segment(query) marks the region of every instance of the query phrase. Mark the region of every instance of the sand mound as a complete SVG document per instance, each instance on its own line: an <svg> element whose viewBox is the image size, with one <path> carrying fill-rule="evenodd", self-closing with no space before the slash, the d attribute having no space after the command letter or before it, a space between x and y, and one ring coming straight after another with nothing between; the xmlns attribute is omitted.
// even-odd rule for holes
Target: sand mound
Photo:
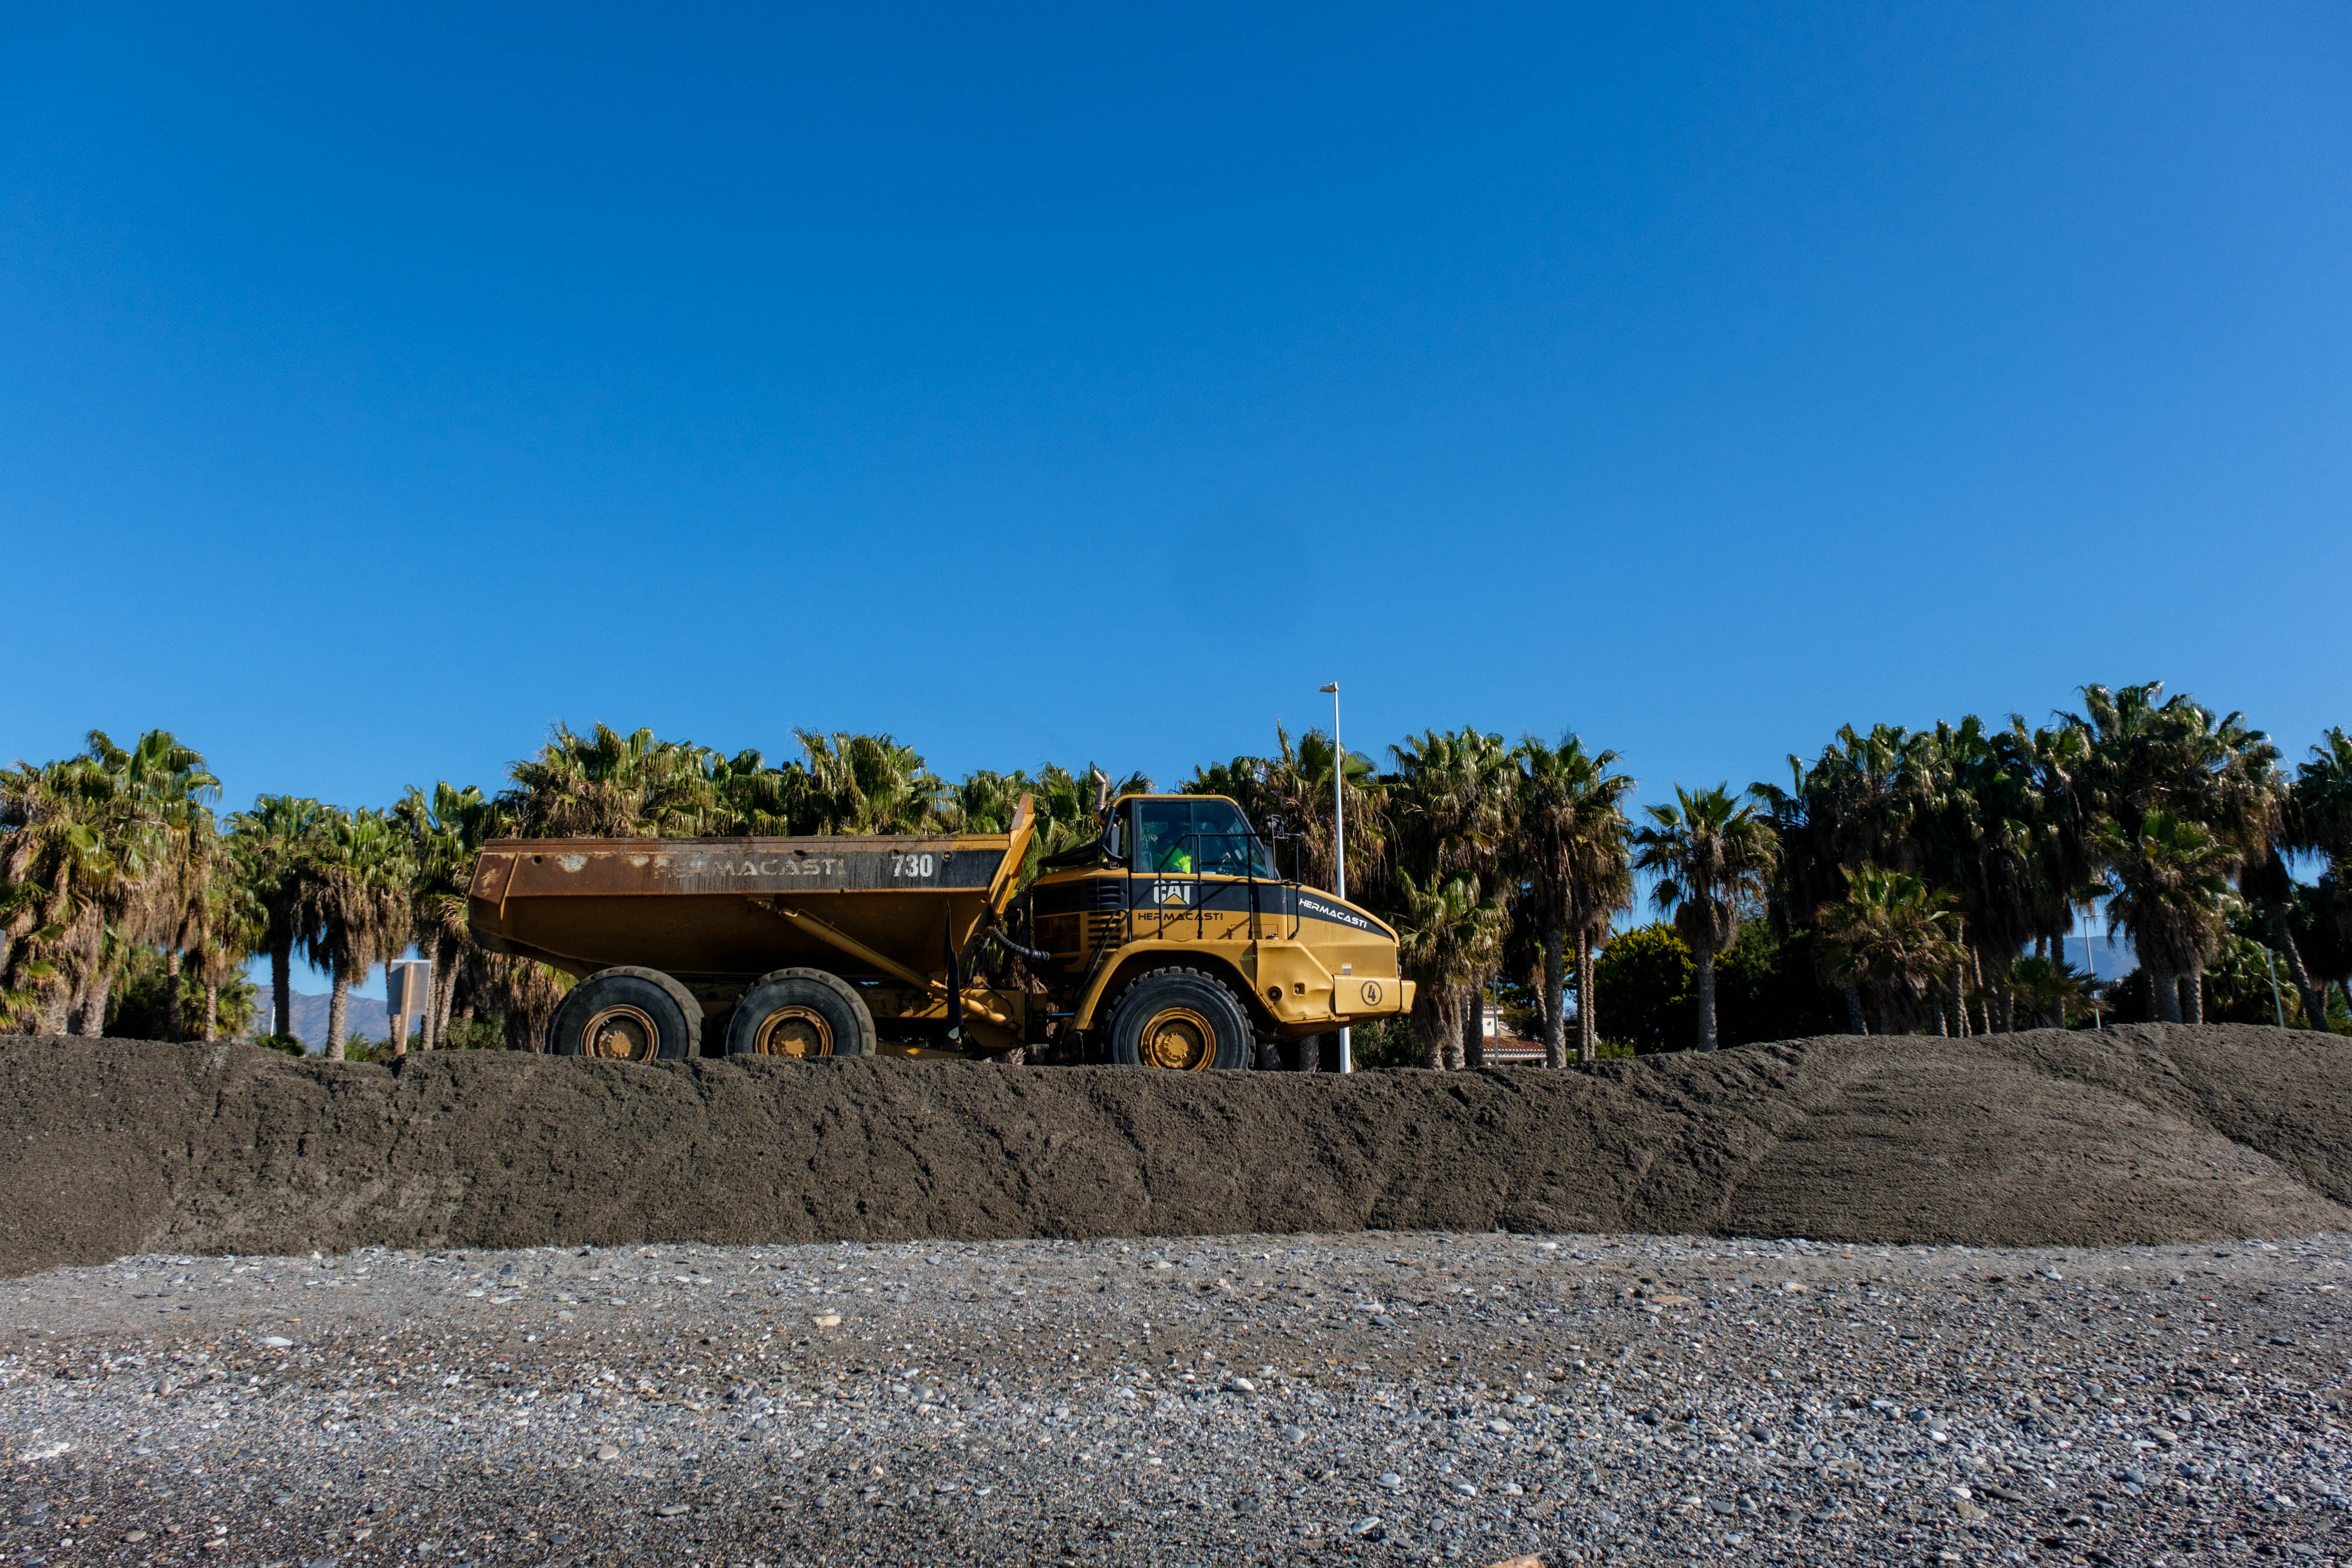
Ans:
<svg viewBox="0 0 2352 1568"><path fill-rule="evenodd" d="M1457 1074L1163 1076L1118 1070L1007 1069L959 1063L704 1061L656 1068L483 1052L413 1056L397 1068L294 1061L250 1048L39 1038L0 1043L0 1271L16 1273L147 1250L261 1253L391 1246L1053 1237L1391 1228L1659 1231L2014 1245L2142 1242L2352 1230L2352 1043L2313 1033L2229 1026L2031 1033L1967 1041L1836 1037L1555 1073L1523 1068Z"/></svg>

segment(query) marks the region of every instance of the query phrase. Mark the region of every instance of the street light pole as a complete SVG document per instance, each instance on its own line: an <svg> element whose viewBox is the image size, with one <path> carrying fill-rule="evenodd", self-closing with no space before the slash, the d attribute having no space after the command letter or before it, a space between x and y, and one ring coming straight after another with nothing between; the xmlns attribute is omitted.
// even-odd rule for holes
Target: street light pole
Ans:
<svg viewBox="0 0 2352 1568"><path fill-rule="evenodd" d="M2104 1032L2104 1014L2095 990L2097 981L2095 964L2095 954L2091 935L2086 929L2084 934L2086 971L2089 980L2090 1005L2094 1013L2095 1030ZM2077 908L2073 911L2075 925L2086 924L2081 909Z"/></svg>
<svg viewBox="0 0 2352 1568"><path fill-rule="evenodd" d="M1333 697L1334 726L1335 895L1343 900L1346 894L1344 834L1344 777L1346 755L1340 742L1339 688L1336 681L1319 689ZM1341 1073L1352 1073L1351 1030L1344 1025L1339 1032L1339 1070Z"/></svg>

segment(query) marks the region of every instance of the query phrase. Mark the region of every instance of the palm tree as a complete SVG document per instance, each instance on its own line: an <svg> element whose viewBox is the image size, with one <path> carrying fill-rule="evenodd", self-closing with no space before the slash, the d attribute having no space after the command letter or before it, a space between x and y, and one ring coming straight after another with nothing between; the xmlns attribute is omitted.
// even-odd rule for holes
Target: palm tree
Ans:
<svg viewBox="0 0 2352 1568"><path fill-rule="evenodd" d="M646 727L625 736L600 723L585 737L558 724L537 757L513 764L509 773L513 787L501 797L520 835L534 837L644 837L693 835L709 826L716 806L717 755L691 744L660 741Z"/></svg>
<svg viewBox="0 0 2352 1568"><path fill-rule="evenodd" d="M1423 887L1408 870L1396 873L1403 905L1396 919L1401 967L1418 985L1411 1023L1423 1052L1423 1066L1434 1070L1465 1065L1464 1016L1470 995L1499 961L1506 920L1499 907L1479 896L1475 878L1465 873Z"/></svg>
<svg viewBox="0 0 2352 1568"><path fill-rule="evenodd" d="M1508 800L1517 772L1502 737L1466 727L1459 732L1427 731L1391 748L1399 768L1390 788L1391 856L1398 869L1416 871L1425 890L1442 879L1465 875L1471 894L1503 915L1516 889L1501 867L1509 823ZM1485 988L1501 965L1501 948L1496 946L1491 962L1465 986L1461 1019L1464 1054L1473 1061L1483 1061Z"/></svg>
<svg viewBox="0 0 2352 1568"><path fill-rule="evenodd" d="M0 882L9 888L6 953L0 960L0 991L6 997L11 1024L44 1033L64 1033L77 1011L77 976L88 970L105 939L105 897L125 879L110 832L111 793L108 780L83 757L37 766L20 763L0 774Z"/></svg>
<svg viewBox="0 0 2352 1568"><path fill-rule="evenodd" d="M2011 977L2018 1000L2025 1009L2031 1027L2065 1028L2071 1011L2098 1005L2085 975L2062 958L2026 956L2017 961Z"/></svg>
<svg viewBox="0 0 2352 1568"><path fill-rule="evenodd" d="M2352 860L2352 738L2342 727L2332 727L2325 733L2324 744L2312 747L2310 759L2299 764L2293 789L2293 844L2297 848L2320 851L2337 860Z"/></svg>
<svg viewBox="0 0 2352 1568"><path fill-rule="evenodd" d="M1954 900L1911 873L1867 867L1846 870L1847 896L1819 910L1818 924L1834 957L1832 978L1842 986L1863 988L1880 1002L1877 1033L1893 1033L1906 1028L1929 987L1954 973L1964 953L1951 928Z"/></svg>
<svg viewBox="0 0 2352 1568"><path fill-rule="evenodd" d="M2294 887L2281 852L2292 845L2294 799L2278 768L2279 750L2238 713L2218 716L2184 693L2163 700L2159 682L2112 690L2095 685L2084 686L2084 714L2065 718L2091 737L2084 772L2092 803L2105 821L2097 842L2128 847L2145 837L2138 830L2150 813L2199 828L2227 851L2242 894L2269 916L2274 936L2308 1008L2317 994L2286 924ZM2178 970L2184 985L2195 982L2211 948L2201 941L2159 962L2188 966ZM2202 1017L2202 984L2182 1005L2189 1014ZM2118 864L2110 868L2119 879L2147 870Z"/></svg>
<svg viewBox="0 0 2352 1568"><path fill-rule="evenodd" d="M2329 862L2317 890L2330 908L2340 907L2342 892L2352 880L2352 737L2341 727L2331 727L2310 751L2309 759L2299 764L2284 804L2283 843L2289 849L2319 852ZM2314 979L2304 970L2301 946L2288 932L2283 946L2305 998L2305 1017L2314 1028L2326 1029L2326 979ZM2352 1001L2352 977L2344 981L2347 1001ZM2352 924L2346 925L2345 935L2352 937Z"/></svg>
<svg viewBox="0 0 2352 1568"><path fill-rule="evenodd" d="M819 833L915 833L933 830L948 795L947 787L928 767L920 755L887 736L839 732L830 735L803 730L794 732L806 755L803 831Z"/></svg>
<svg viewBox="0 0 2352 1568"><path fill-rule="evenodd" d="M939 809L939 826L942 831L957 833L1007 832L1022 795L1034 794L1034 787L1024 770L1017 769L1009 774L979 768L948 789Z"/></svg>
<svg viewBox="0 0 2352 1568"><path fill-rule="evenodd" d="M257 798L253 810L232 814L230 832L236 844L237 866L248 896L260 914L259 948L268 954L271 967L272 1033L280 1038L291 1038L290 967L292 951L302 937L303 880L328 810L313 799L265 795Z"/></svg>
<svg viewBox="0 0 2352 1568"><path fill-rule="evenodd" d="M1511 792L1508 862L1528 887L1528 898L1541 925L1545 1044L1548 1066L1566 1066L1565 995L1566 942L1571 929L1576 936L1579 1006L1579 1061L1590 1061L1594 1046L1594 1018L1589 972L1593 943L1606 933L1612 915L1631 907L1630 831L1622 803L1636 784L1630 776L1611 771L1620 759L1615 751L1587 752L1580 737L1570 732L1555 747L1528 734L1513 754L1519 774Z"/></svg>
<svg viewBox="0 0 2352 1568"><path fill-rule="evenodd" d="M1779 849L1772 902L1789 930L1809 927L1820 908L1843 895L1846 869L1886 865L1917 872L1926 859L1918 825L1938 799L1934 736L1883 723L1864 733L1848 724L1811 766L1789 756L1790 788L1758 782L1748 794L1763 805ZM1868 1029L1858 984L1844 987L1851 1024L1857 1034Z"/></svg>
<svg viewBox="0 0 2352 1568"><path fill-rule="evenodd" d="M1042 769L1033 788L1037 825L1030 857L1023 873L1024 883L1034 875L1040 862L1046 856L1075 850L1100 837L1105 828L1097 802L1107 803L1127 794L1150 792L1151 781L1139 771L1118 778L1091 762L1079 773L1051 763Z"/></svg>
<svg viewBox="0 0 2352 1568"><path fill-rule="evenodd" d="M90 1035L103 1033L112 980L135 946L174 935L176 905L183 900L190 844L211 837L210 815L202 803L215 784L199 756L162 730L146 732L127 750L93 729L80 756L37 768L21 764L0 778L0 825L10 829L0 880L39 890L11 896L9 955L0 960L17 973L0 983L40 1025ZM171 966L176 988L176 946Z"/></svg>
<svg viewBox="0 0 2352 1568"><path fill-rule="evenodd" d="M413 929L428 965L427 998L419 1050L433 1051L438 1044L454 992L460 954L472 943L467 924L467 895L480 846L504 828L502 810L475 787L456 788L441 780L428 800L422 790L411 786L391 813L407 840L414 877L410 892Z"/></svg>
<svg viewBox="0 0 2352 1568"><path fill-rule="evenodd" d="M2202 971L2218 947L2231 903L2230 880L2240 865L2238 851L2201 826L2165 812L2150 810L2128 832L2112 821L2103 821L2096 843L2109 867L2113 893L2108 904L2109 926L2128 936L2151 982L2152 1001L2161 1022L2202 1022Z"/></svg>
<svg viewBox="0 0 2352 1568"><path fill-rule="evenodd" d="M1263 829L1275 822L1296 854L1280 857L1307 884L1328 891L1337 889L1334 770L1340 773L1339 792L1344 796L1347 850L1359 888L1372 883L1368 872L1379 863L1387 848L1386 816L1387 792L1370 758L1352 751L1341 759L1327 733L1310 728L1294 743L1284 726L1276 725L1277 752L1270 757L1243 756L1199 769L1179 788L1181 793L1222 795L1235 800L1249 820Z"/></svg>
<svg viewBox="0 0 2352 1568"><path fill-rule="evenodd" d="M18 973L10 961L22 940L15 936L19 920L37 908L42 889L31 883L0 880L0 1031L18 1032L39 1028L39 997L33 985L54 975L54 965L42 964L36 972Z"/></svg>
<svg viewBox="0 0 2352 1568"><path fill-rule="evenodd" d="M1647 808L1652 823L1635 833L1636 868L1657 875L1653 900L1659 912L1672 918L1697 965L1698 1051L1710 1053L1717 1049L1716 956L1736 939L1743 905L1760 904L1778 861L1778 843L1772 826L1754 807L1738 803L1725 784L1695 792L1676 786L1677 803Z"/></svg>
<svg viewBox="0 0 2352 1568"><path fill-rule="evenodd" d="M331 809L317 837L316 847L301 876L300 922L303 943L309 960L330 973L331 986L327 1054L337 1061L345 1056L348 993L352 981L364 978L374 965L398 956L407 946L412 927L409 896L414 870L407 843L386 814L364 810L349 815Z"/></svg>
<svg viewBox="0 0 2352 1568"><path fill-rule="evenodd" d="M2294 938L2290 919L2296 885L2285 862L2285 852L2292 847L2285 817L2293 803L2290 794L2283 789L2278 795L2275 830L2261 837L2239 873L2238 889L2249 905L2264 913L2270 925L2273 946L2284 961L2289 979L2302 999L2305 1019L2326 1019L2325 999Z"/></svg>
<svg viewBox="0 0 2352 1568"><path fill-rule="evenodd" d="M164 953L167 1034L175 1042L184 1036L181 980L182 957L195 940L218 860L218 835L209 802L218 795L218 782L206 769L203 757L161 729L144 732L128 751L114 747L100 731L91 733L89 754L110 772L126 818L148 837L150 873L137 905L131 938L160 942ZM106 1002L101 989L95 1008L102 1021Z"/></svg>
<svg viewBox="0 0 2352 1568"><path fill-rule="evenodd" d="M209 1042L218 1039L221 998L225 989L237 983L247 957L266 942L268 918L253 894L252 883L240 861L239 841L232 835L220 835L214 847L212 863L186 932L186 953L204 995L204 1009L198 1027L198 1040Z"/></svg>
<svg viewBox="0 0 2352 1568"><path fill-rule="evenodd" d="M1958 905L1975 970L1981 979L1986 1032L2011 1027L2006 977L2027 938L2031 886L2030 839L2020 817L2030 809L2018 800L2020 779L1975 715L1956 725L1940 722L1926 737L1924 776L1928 796L1913 832L1912 855L1922 886L1934 885Z"/></svg>
<svg viewBox="0 0 2352 1568"><path fill-rule="evenodd" d="M551 967L530 959L478 952L474 956L478 967L478 995L483 1003L504 1019L505 1042L508 1050L536 1051L543 1049L547 1029L570 981Z"/></svg>

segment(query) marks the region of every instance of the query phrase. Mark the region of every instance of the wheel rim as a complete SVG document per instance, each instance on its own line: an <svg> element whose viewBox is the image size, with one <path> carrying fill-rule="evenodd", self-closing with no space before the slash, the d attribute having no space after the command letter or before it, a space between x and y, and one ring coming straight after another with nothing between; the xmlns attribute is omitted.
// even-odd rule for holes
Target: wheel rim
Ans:
<svg viewBox="0 0 2352 1568"><path fill-rule="evenodd" d="M835 1043L831 1024L821 1013L808 1007L791 1005L778 1009L761 1023L753 1042L755 1053L803 1059L831 1056Z"/></svg>
<svg viewBox="0 0 2352 1568"><path fill-rule="evenodd" d="M1170 1007L1154 1015L1145 1023L1139 1044L1139 1060L1144 1066L1173 1071L1196 1071L1206 1070L1216 1055L1216 1032L1204 1015L1190 1008Z"/></svg>
<svg viewBox="0 0 2352 1568"><path fill-rule="evenodd" d="M647 1013L633 1006L614 1005L597 1012L589 1020L583 1033L583 1055L612 1060L653 1061L658 1056L660 1039L658 1027Z"/></svg>

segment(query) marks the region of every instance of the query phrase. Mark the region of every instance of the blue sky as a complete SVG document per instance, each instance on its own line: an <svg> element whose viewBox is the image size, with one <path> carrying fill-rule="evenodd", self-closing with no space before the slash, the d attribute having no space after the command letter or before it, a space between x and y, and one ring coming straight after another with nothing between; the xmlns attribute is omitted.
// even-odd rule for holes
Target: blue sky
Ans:
<svg viewBox="0 0 2352 1568"><path fill-rule="evenodd" d="M14 12L0 37L0 533L13 580L0 754L38 759L74 749L84 729L169 727L211 757L235 805L267 789L373 804L436 777L490 784L559 717L786 754L793 726L889 729L949 772L1093 759L1171 779L1325 716L1318 685L1343 681L1349 743L1370 749L1426 726L1581 733L1622 751L1653 799L1671 783L1765 778L1839 726L2063 706L2077 682L2162 678L2272 728L2294 757L2345 710L2352 529L2352 13L2328 5L1402 9L764 8L135 8L98 5Z"/></svg>

